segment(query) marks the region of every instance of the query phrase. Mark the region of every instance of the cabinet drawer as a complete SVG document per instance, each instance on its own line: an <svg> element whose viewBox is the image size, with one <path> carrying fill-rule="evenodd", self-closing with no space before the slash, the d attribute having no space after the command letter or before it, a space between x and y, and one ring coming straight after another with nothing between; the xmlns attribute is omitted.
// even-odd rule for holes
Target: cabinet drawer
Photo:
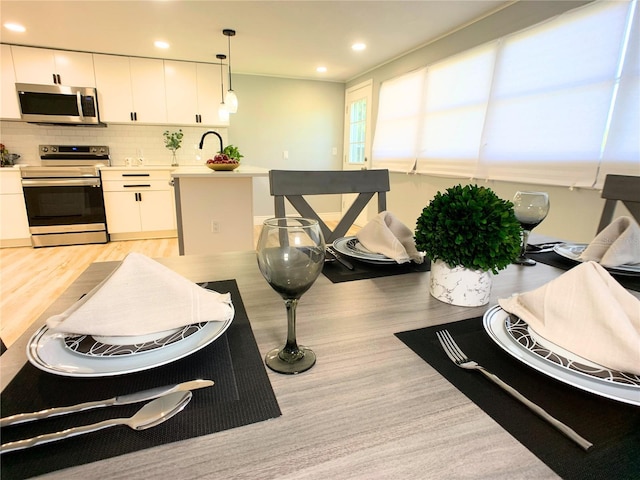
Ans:
<svg viewBox="0 0 640 480"><path fill-rule="evenodd" d="M121 191L141 192L146 190L153 191L164 191L171 190L170 180L166 179L160 180L150 180L147 178L141 177L143 178L127 179L115 181L104 181L102 185L104 192Z"/></svg>
<svg viewBox="0 0 640 480"><path fill-rule="evenodd" d="M101 170L101 174L103 181L121 181L145 183L148 181L162 180L169 181L171 180L170 170L149 170L147 171L143 170L137 171L132 169L131 171L116 170L118 171Z"/></svg>

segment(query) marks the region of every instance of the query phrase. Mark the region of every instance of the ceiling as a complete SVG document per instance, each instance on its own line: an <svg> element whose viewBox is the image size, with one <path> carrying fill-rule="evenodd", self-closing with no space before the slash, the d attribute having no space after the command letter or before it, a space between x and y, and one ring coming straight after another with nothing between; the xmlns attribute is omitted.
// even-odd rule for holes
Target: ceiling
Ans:
<svg viewBox="0 0 640 480"><path fill-rule="evenodd" d="M231 66L234 73L252 74L344 82L432 41L513 2L481 0L345 1L332 0L314 1L256 1L234 0L225 1L187 0L106 1L94 0L60 1L0 0L1 23L12 22L23 24L27 30L23 33L15 33L1 28L0 41L6 43L103 53L204 62L217 62L215 55L219 53L228 54L228 38L221 33L226 28L237 30L236 36L231 37ZM159 39L170 42L170 49L160 51L152 43ZM368 47L357 53L350 48L354 42L364 42ZM321 65L326 66L328 72L318 73L315 68Z"/></svg>

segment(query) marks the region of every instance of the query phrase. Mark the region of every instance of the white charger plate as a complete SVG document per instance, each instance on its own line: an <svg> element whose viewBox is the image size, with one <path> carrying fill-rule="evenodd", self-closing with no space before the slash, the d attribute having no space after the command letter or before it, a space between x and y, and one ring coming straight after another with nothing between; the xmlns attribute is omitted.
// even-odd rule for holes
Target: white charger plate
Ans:
<svg viewBox="0 0 640 480"><path fill-rule="evenodd" d="M579 258L583 251L587 248L588 244L578 244L562 243L560 244L554 245L553 250L556 254L578 262L583 262ZM615 267L602 267L613 273L620 274L632 274L630 275L640 274L640 265L623 264Z"/></svg>
<svg viewBox="0 0 640 480"><path fill-rule="evenodd" d="M211 343L222 335L232 323L235 313L234 309L230 319L226 321L210 321L199 331L180 341L141 355L136 355L112 357L93 357L76 354L64 346L64 338L58 337L51 333L46 325L42 327L33 335L28 343L26 351L28 360L37 368L46 372L58 375L72 377L102 377L113 376L136 372L164 365L185 357L198 351Z"/></svg>
<svg viewBox="0 0 640 480"><path fill-rule="evenodd" d="M535 353L528 348L522 345L507 331L506 324L510 314L497 305L488 310L483 317L483 325L490 338L507 353L523 363L548 376L579 389L610 399L634 405L640 406L640 388L636 385L630 385L606 381L601 378L595 378L580 372L573 371L565 366L560 365Z"/></svg>
<svg viewBox="0 0 640 480"><path fill-rule="evenodd" d="M350 236L337 239L333 242L333 248L339 253L346 256L366 263L377 264L398 264L395 260L381 254L369 251L365 247L361 245L356 236Z"/></svg>

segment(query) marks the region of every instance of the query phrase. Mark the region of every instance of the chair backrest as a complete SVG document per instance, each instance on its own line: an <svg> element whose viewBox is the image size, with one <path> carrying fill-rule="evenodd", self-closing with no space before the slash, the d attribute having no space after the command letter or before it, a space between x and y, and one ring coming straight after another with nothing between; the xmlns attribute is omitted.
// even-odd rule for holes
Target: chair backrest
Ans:
<svg viewBox="0 0 640 480"><path fill-rule="evenodd" d="M640 222L640 176L607 175L605 179L604 185L601 197L606 199L597 232L598 233L604 229L613 219L614 212L617 201L621 201L629 211L636 221Z"/></svg>
<svg viewBox="0 0 640 480"><path fill-rule="evenodd" d="M359 215L374 195L378 194L378 212L386 211L386 192L390 190L389 174L388 170L327 171L307 171L271 170L269 174L271 195L274 196L275 216L282 217L286 216L285 207L285 197L301 216L318 220L327 244L332 243L335 239L345 236ZM350 207L345 213L334 229L330 229L302 196L309 195L347 194L354 193L358 195Z"/></svg>

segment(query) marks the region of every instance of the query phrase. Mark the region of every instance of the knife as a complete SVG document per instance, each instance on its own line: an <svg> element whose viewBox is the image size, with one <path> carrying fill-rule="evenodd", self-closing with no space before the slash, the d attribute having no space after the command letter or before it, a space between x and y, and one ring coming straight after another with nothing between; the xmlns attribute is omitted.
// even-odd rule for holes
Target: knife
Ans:
<svg viewBox="0 0 640 480"><path fill-rule="evenodd" d="M327 246L326 248L329 253L340 263L348 269L350 270L354 270L354 266L348 261L341 256L331 247Z"/></svg>
<svg viewBox="0 0 640 480"><path fill-rule="evenodd" d="M198 379L192 381L160 387L150 389L130 394L117 396L107 400L87 402L71 406L61 407L55 407L31 413L23 413L10 416L0 419L0 427L27 422L59 415L78 412L96 408L137 403L161 397L174 392L194 390L214 385L214 381Z"/></svg>

